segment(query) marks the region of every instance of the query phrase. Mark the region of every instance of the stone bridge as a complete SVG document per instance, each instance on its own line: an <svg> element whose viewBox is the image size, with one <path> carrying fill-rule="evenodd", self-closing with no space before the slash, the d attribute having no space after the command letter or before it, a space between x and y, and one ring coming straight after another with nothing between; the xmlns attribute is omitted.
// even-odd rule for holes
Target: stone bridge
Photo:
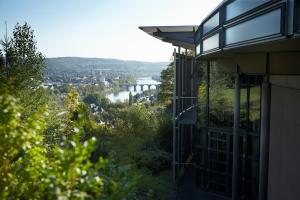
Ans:
<svg viewBox="0 0 300 200"><path fill-rule="evenodd" d="M144 87L148 87L149 92L151 90L151 86L155 86L155 90L158 90L159 86L159 84L120 84L120 88L125 89L128 91L129 91L129 88L132 87L134 88L134 91L138 91L137 90L138 85L141 89L141 91L144 91Z"/></svg>

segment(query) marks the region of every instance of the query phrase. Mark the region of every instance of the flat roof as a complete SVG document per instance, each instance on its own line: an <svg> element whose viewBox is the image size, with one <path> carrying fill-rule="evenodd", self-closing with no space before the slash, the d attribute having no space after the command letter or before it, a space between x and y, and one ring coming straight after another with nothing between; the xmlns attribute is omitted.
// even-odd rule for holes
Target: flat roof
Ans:
<svg viewBox="0 0 300 200"><path fill-rule="evenodd" d="M189 49L193 49L195 48L194 39L194 34L198 28L198 26L196 25L186 25L184 26L143 26L139 27L141 30L152 36L165 42L171 43L176 46L180 46Z"/></svg>

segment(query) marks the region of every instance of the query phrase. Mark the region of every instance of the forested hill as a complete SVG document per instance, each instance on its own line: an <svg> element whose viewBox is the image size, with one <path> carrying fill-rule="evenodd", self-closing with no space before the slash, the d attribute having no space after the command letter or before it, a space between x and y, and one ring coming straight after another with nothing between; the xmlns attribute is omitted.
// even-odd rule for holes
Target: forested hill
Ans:
<svg viewBox="0 0 300 200"><path fill-rule="evenodd" d="M71 57L59 57L55 58L46 58L45 61L47 71L63 72L70 71L75 71L80 72L94 70L109 70L113 71L124 72L134 74L154 75L158 75L168 64L168 62L153 62L131 61L121 60L117 59L97 58L93 58Z"/></svg>

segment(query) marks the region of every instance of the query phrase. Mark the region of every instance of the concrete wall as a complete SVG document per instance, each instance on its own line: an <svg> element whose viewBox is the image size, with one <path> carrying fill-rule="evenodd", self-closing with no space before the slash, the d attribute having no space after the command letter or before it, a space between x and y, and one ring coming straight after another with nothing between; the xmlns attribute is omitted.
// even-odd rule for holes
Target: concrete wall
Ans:
<svg viewBox="0 0 300 200"><path fill-rule="evenodd" d="M272 84L271 97L271 111L270 134L270 146L268 192L268 200L293 200L300 199L300 76L272 76L271 79Z"/></svg>

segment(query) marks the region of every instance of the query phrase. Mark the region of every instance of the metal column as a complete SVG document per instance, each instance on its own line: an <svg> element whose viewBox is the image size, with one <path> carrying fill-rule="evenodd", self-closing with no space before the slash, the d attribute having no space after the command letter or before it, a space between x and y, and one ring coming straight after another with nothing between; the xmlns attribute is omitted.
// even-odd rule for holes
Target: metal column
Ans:
<svg viewBox="0 0 300 200"><path fill-rule="evenodd" d="M260 150L259 171L259 200L267 200L268 178L268 174L269 152L269 142L270 120L270 104L271 86L270 84L268 75L266 75L264 81L262 85L261 109L261 123L260 144Z"/></svg>
<svg viewBox="0 0 300 200"><path fill-rule="evenodd" d="M209 182L209 147L208 142L209 144L209 128L210 124L209 113L209 102L210 84L210 61L207 61L207 69L206 86L206 126L205 143L205 171L206 169L205 176L205 181L204 179L205 184L205 188L207 191L209 184L208 184Z"/></svg>
<svg viewBox="0 0 300 200"><path fill-rule="evenodd" d="M237 73L235 77L235 91L234 110L234 119L233 138L233 158L232 177L232 200L238 200L238 189L239 181L238 177L239 173L239 136L240 116L240 81L239 72L239 68L237 65Z"/></svg>
<svg viewBox="0 0 300 200"><path fill-rule="evenodd" d="M174 56L173 66L174 64L174 77L173 94L173 128L173 154L172 163L173 181L173 185L175 188L176 182L176 150L177 152L176 145L176 111L176 60L177 58L176 53L176 49L174 49L173 58Z"/></svg>

